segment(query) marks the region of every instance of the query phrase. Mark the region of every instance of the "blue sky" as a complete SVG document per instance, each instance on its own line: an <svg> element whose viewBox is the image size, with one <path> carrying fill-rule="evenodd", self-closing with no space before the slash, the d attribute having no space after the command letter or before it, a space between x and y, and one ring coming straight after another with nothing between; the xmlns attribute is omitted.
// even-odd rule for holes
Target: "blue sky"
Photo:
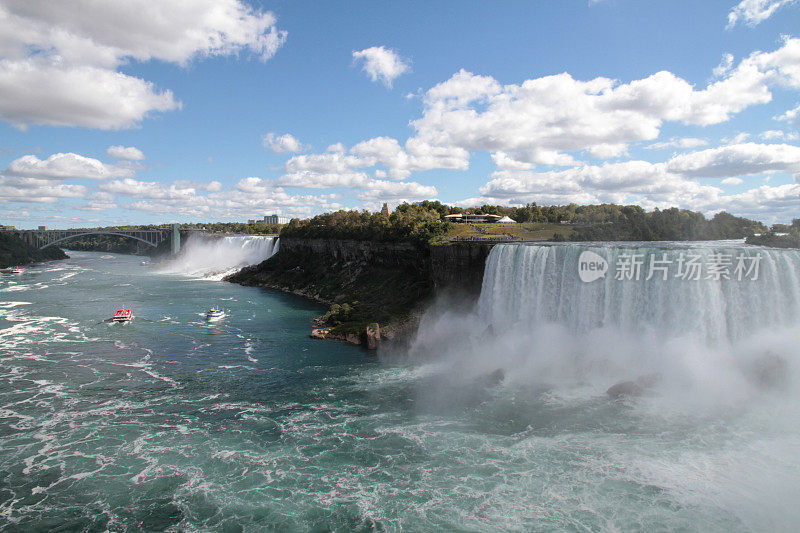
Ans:
<svg viewBox="0 0 800 533"><path fill-rule="evenodd" d="M712 213L722 210L771 222L800 217L800 1L790 0L726 0L647 2L637 0L481 2L320 2L201 0L177 4L139 0L105 3L101 9L87 0L53 3L33 0L0 0L0 224L71 227L134 223L246 220L272 213L303 217L338 208L379 208L381 204L434 198L457 205L500 204L637 203L647 208L677 206Z"/></svg>

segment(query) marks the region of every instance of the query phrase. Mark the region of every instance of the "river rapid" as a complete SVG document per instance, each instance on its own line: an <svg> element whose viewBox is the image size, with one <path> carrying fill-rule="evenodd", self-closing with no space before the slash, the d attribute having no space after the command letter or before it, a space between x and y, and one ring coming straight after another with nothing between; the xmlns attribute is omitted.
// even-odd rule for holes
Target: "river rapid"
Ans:
<svg viewBox="0 0 800 533"><path fill-rule="evenodd" d="M547 270L574 254L531 252L515 253L497 246L490 258L481 301L474 310L441 298L424 317L420 333L408 349L371 356L355 346L309 339L310 321L324 309L297 297L214 280L226 265L209 268L142 265L138 256L73 252L71 259L27 268L23 274L0 279L0 530L133 531L382 531L386 530L531 531L683 530L688 531L793 531L800 523L800 403L797 387L797 321L780 316L733 341L685 337L675 330L647 331L647 323L612 321L613 329L591 323L572 329L570 315L543 316L525 309L524 294L552 305L571 290L586 297L586 288L567 289L563 279L547 281ZM746 369L763 351L777 356L788 365L780 386L762 388L748 380ZM655 372L663 378L641 397L611 399L604 392L617 381ZM137 316L130 325L111 325L103 321L124 305ZM224 307L229 316L216 324L206 324L202 313L214 304ZM541 277L524 277L538 266Z"/></svg>

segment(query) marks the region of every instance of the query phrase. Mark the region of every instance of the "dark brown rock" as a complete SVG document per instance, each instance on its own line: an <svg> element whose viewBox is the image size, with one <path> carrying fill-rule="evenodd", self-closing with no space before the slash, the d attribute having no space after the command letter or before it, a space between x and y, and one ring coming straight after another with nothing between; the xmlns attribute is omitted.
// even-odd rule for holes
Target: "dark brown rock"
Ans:
<svg viewBox="0 0 800 533"><path fill-rule="evenodd" d="M637 397L642 395L644 391L643 387L633 381L621 381L609 388L606 393L610 398L617 399L628 397Z"/></svg>

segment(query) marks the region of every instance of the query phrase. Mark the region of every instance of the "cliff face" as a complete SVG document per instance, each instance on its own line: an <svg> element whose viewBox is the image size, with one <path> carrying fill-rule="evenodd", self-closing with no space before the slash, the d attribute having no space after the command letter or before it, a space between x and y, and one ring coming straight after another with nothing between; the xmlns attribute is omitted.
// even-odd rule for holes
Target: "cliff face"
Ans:
<svg viewBox="0 0 800 533"><path fill-rule="evenodd" d="M478 294L481 288L486 260L494 243L455 243L448 245L430 246L431 260L431 275L436 290L449 289L463 291L474 294Z"/></svg>
<svg viewBox="0 0 800 533"><path fill-rule="evenodd" d="M312 335L318 338L332 338L375 347L381 339L406 337L414 331L417 315L436 290L449 289L475 296L480 292L485 261L492 244L472 243L424 247L406 243L386 243L367 241L281 238L278 253L261 264L246 268L226 279L241 284L276 289L310 298L330 306L329 311L315 321L316 328Z"/></svg>
<svg viewBox="0 0 800 533"><path fill-rule="evenodd" d="M282 238L276 255L258 265L247 268L228 278L231 282L281 290L310 298L330 306L329 311L317 321L318 331L324 331L327 338L338 338L367 343L367 324L378 323L382 333L390 336L394 329L406 323L418 306L433 295L433 285L430 274L430 254L428 250L404 243L383 243L367 241L356 241Z"/></svg>

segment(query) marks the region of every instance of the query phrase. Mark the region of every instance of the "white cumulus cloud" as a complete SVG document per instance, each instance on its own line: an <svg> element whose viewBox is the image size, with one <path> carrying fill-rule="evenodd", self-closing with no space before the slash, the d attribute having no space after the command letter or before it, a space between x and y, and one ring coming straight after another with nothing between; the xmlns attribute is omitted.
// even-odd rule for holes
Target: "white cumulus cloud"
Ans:
<svg viewBox="0 0 800 533"><path fill-rule="evenodd" d="M86 195L88 188L82 185L66 184L46 179L14 176L0 176L0 202L29 203L55 203L64 198L80 198Z"/></svg>
<svg viewBox="0 0 800 533"><path fill-rule="evenodd" d="M164 183L142 182L132 189L119 184L120 196L130 196L138 200L124 205L125 208L161 215L208 217L220 219L252 218L262 216L267 212L285 213L294 216L309 216L313 211L339 209L344 206L334 201L336 196L332 194L312 195L291 195L282 188L269 181L256 177L249 177L241 180L232 187L218 189L207 185L197 184L190 186L181 182Z"/></svg>
<svg viewBox="0 0 800 533"><path fill-rule="evenodd" d="M380 180L371 180L364 185L364 189L359 195L359 199L367 201L379 201L407 199L435 198L438 193L436 187L423 185L415 182L400 182Z"/></svg>
<svg viewBox="0 0 800 533"><path fill-rule="evenodd" d="M108 1L74 0L67 2L51 2L44 0L3 0L0 4L0 118L22 129L29 124L115 129L135 127L151 113L178 109L180 104L169 90L158 89L151 82L121 73L118 68L127 62L157 60L184 65L195 59L248 52L264 61L273 55L286 39L286 33L277 29L275 15L254 9L240 0L188 0L180 2L154 2L147 0Z"/></svg>
<svg viewBox="0 0 800 533"><path fill-rule="evenodd" d="M106 152L108 156L117 159L122 159L136 161L144 160L145 157L142 151L135 147L126 147L119 145L109 146Z"/></svg>
<svg viewBox="0 0 800 533"><path fill-rule="evenodd" d="M800 172L800 147L784 144L770 144L744 143L743 144L729 145L677 156L670 160L667 164L668 169L672 172L690 177L702 177L723 178L774 172L793 173Z"/></svg>
<svg viewBox="0 0 800 533"><path fill-rule="evenodd" d="M158 90L150 82L109 69L90 66L66 66L54 61L33 58L18 61L0 60L0 118L23 130L29 124L41 124L55 126L80 126L99 129L119 129L135 127L145 118L155 112L163 112L179 109L181 105L169 90Z"/></svg>
<svg viewBox="0 0 800 533"><path fill-rule="evenodd" d="M52 180L83 179L103 179L119 177L128 177L134 175L134 170L125 166L105 164L98 160L73 153L60 153L52 155L43 161L34 155L27 155L12 161L3 173L9 176L25 177L30 178Z"/></svg>
<svg viewBox="0 0 800 533"><path fill-rule="evenodd" d="M496 171L491 179L480 191L484 198L520 204L535 201L543 204L586 203L627 203L634 202L654 206L694 205L705 204L716 199L721 191L717 187L701 185L694 181L670 174L664 164L655 164L644 161L628 161L620 163L607 163L599 166L586 165L558 171L539 172L523 171Z"/></svg>
<svg viewBox="0 0 800 533"><path fill-rule="evenodd" d="M624 156L628 143L657 140L664 122L703 126L722 123L750 106L771 102L773 86L800 88L800 39L785 38L779 49L772 52L754 52L726 70L723 76L700 89L668 71L657 72L645 78L624 83L601 77L585 81L576 79L567 73L529 79L519 84L504 85L490 76L478 75L462 70L425 92L423 116L411 122L416 131L413 140L432 147L490 152L505 168L538 165L572 166L579 163L575 159L577 151L599 159ZM679 147L692 147L703 141L694 138L674 141Z"/></svg>
<svg viewBox="0 0 800 533"><path fill-rule="evenodd" d="M104 182L99 185L100 190L108 193L135 198L169 200L179 200L193 197L196 193L196 188L192 186L181 183L146 182L129 178Z"/></svg>
<svg viewBox="0 0 800 533"><path fill-rule="evenodd" d="M647 149L658 150L668 148L677 148L688 149L707 145L708 141L704 139L688 137L684 138L673 138L667 141L657 142L645 147Z"/></svg>
<svg viewBox="0 0 800 533"><path fill-rule="evenodd" d="M719 182L723 185L738 185L744 182L741 178L733 177L729 177L731 178L726 178Z"/></svg>
<svg viewBox="0 0 800 533"><path fill-rule="evenodd" d="M775 118L778 120L785 121L796 126L800 126L800 105L794 108Z"/></svg>
<svg viewBox="0 0 800 533"><path fill-rule="evenodd" d="M794 4L797 0L742 0L728 13L728 20L727 29L734 27L737 23L741 22L750 26L754 26L762 22L770 17L780 8L787 5Z"/></svg>
<svg viewBox="0 0 800 533"><path fill-rule="evenodd" d="M266 148L276 153L299 152L309 149L291 134L278 135L274 133L267 133L262 138L262 145Z"/></svg>
<svg viewBox="0 0 800 533"><path fill-rule="evenodd" d="M354 51L352 55L355 61L362 63L362 69L370 78L374 82L381 81L387 88L391 88L394 80L411 69L408 60L404 59L395 51L382 46L375 46L359 51Z"/></svg>
<svg viewBox="0 0 800 533"><path fill-rule="evenodd" d="M118 208L118 204L115 201L114 195L109 193L100 191L90 194L86 197L86 202L75 206L76 209L87 211L104 211Z"/></svg>

